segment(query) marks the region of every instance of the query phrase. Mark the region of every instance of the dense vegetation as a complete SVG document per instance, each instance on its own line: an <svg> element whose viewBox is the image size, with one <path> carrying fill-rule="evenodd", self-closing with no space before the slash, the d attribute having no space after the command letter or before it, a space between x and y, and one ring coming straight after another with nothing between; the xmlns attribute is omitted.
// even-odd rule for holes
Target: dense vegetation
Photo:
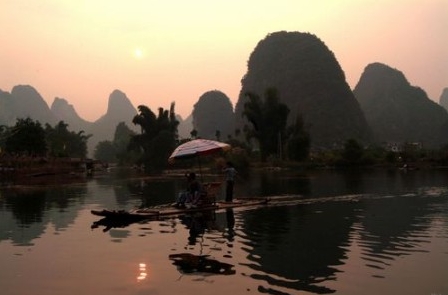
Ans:
<svg viewBox="0 0 448 295"><path fill-rule="evenodd" d="M29 118L24 119L18 119L15 125L11 127L2 126L0 129L0 151L5 152L7 154L21 156L39 156L62 157L85 158L87 154L87 142L90 135L85 135L83 131L77 133L68 130L68 124L61 121L53 127L48 124L44 128L39 121L35 121Z"/></svg>
<svg viewBox="0 0 448 295"><path fill-rule="evenodd" d="M82 131L92 135L89 139L88 144L88 153L93 154L94 148L99 141L110 140L113 136L116 125L120 122L125 122L132 130L132 118L137 113L130 101L122 91L115 90L110 94L107 112L94 122L88 122L79 117L74 108L65 99L55 98L50 109L45 101L42 97L33 87L26 85L18 85L13 88L11 93L0 91L0 125L11 126L15 124L17 118L30 118L41 123L43 127L47 123L53 126L60 121L63 121L70 126L70 130L77 132Z"/></svg>
<svg viewBox="0 0 448 295"><path fill-rule="evenodd" d="M115 131L113 141L104 140L106 141L101 141L96 145L94 153L94 158L103 162L110 163L116 163L119 165L132 165L137 162L139 157L139 153L134 151L130 151L128 147L131 139L136 133L129 128L124 122L120 122L117 126Z"/></svg>
<svg viewBox="0 0 448 295"><path fill-rule="evenodd" d="M174 108L174 103L172 103L169 111L162 108L160 108L157 116L147 106L141 105L138 108L139 112L133 119L133 123L141 127L141 133L131 136L129 145L129 149L141 153L137 164L142 165L146 172L158 172L162 170L166 167L169 156L176 146L178 138L177 127L179 123L176 118Z"/></svg>
<svg viewBox="0 0 448 295"><path fill-rule="evenodd" d="M85 158L87 154L87 142L91 135L85 135L84 131L74 132L68 130L68 124L61 121L54 127L53 127L46 123L45 132L45 136L48 149L48 155L51 157L64 157L81 158Z"/></svg>
<svg viewBox="0 0 448 295"><path fill-rule="evenodd" d="M308 134L302 129L300 119L296 124L284 129L283 125L278 127L285 132L285 141L282 145L286 150L287 157L280 158L277 149L272 145L264 149L264 157L268 166L334 167L365 167L369 166L406 167L448 166L448 145L438 149L424 149L411 143L402 145L398 151L392 151L382 146L372 146L366 147L354 139L346 140L341 148L309 151ZM140 113L135 119L136 124L142 126L142 134L135 134L123 122L117 126L114 141L100 144L97 149L102 149L101 145L107 145L111 147L110 156L111 162L127 165L135 163L142 164L147 172L159 172L167 167L167 159L178 143L176 139L176 129L177 121L172 121L174 111L173 106L170 111L159 109L158 117L145 106L140 106ZM17 124L13 127L0 126L0 155L51 157L84 157L86 153L86 142L89 138L81 132L75 133L67 130L68 125L62 122L53 127L47 125L44 129L39 122L28 119L17 119ZM234 148L224 156L228 159L232 160L241 171L262 159L261 155L241 142L232 137L229 141ZM251 108L258 109L266 109L267 104L260 100L257 95L251 94L252 104L247 104L247 113L251 112ZM281 109L285 106L275 101L275 96L272 92L268 100L272 109ZM299 156L287 152L290 144L297 144L296 139L299 143L300 148L293 149ZM266 113L260 112L257 114L252 112L250 121L257 122L257 116L266 116ZM270 134L274 137L272 130L258 135L257 141L268 142L261 134ZM255 130L246 130L248 136L255 134ZM107 147L102 155L108 155Z"/></svg>
<svg viewBox="0 0 448 295"><path fill-rule="evenodd" d="M265 162L269 155L281 154L283 149L282 138L286 140L286 127L289 109L285 104L279 103L279 99L275 88L266 89L264 101L257 94L249 92L247 94L248 100L245 104L243 114L251 124L251 128L246 128L246 135L248 139L256 139L259 145L261 161Z"/></svg>

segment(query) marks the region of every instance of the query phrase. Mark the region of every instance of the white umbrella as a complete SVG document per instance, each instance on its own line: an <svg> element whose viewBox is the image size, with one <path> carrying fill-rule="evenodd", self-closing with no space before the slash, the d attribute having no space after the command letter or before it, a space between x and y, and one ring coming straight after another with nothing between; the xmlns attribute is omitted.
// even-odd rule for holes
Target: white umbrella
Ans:
<svg viewBox="0 0 448 295"><path fill-rule="evenodd" d="M200 156L213 154L222 151L230 150L231 146L230 145L222 142L212 140L202 139L196 139L184 143L178 146L173 152L167 160L171 163L178 159L186 159L190 158L197 157L199 166L199 170L201 170ZM201 182L203 182L202 175L200 172ZM215 201L213 199L213 204Z"/></svg>
<svg viewBox="0 0 448 295"><path fill-rule="evenodd" d="M212 140L202 139L196 139L184 143L178 146L173 152L169 158L169 162L172 162L177 159L181 159L190 158L203 155L207 155L215 153L221 151L225 151L230 149L231 147L230 145L222 142Z"/></svg>

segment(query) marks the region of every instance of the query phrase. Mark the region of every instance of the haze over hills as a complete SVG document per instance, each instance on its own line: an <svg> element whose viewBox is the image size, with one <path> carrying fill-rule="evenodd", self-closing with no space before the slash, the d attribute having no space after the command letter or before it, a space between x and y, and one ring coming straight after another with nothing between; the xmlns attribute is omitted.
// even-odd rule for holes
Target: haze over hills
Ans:
<svg viewBox="0 0 448 295"><path fill-rule="evenodd" d="M411 86L405 77L402 72L380 63L372 63L366 67L360 79L353 92L358 100L365 115L374 133L377 142L416 142L423 143L425 147L437 147L448 142L447 138L448 130L448 112L441 106L429 99L425 92L420 88Z"/></svg>
<svg viewBox="0 0 448 295"><path fill-rule="evenodd" d="M70 129L74 131L90 130L91 126L93 123L85 120L80 117L77 113L73 106L74 105L69 104L65 99L56 97L53 102L50 109L59 121L63 121L69 124Z"/></svg>
<svg viewBox="0 0 448 295"><path fill-rule="evenodd" d="M14 102L12 98L10 93L0 90L0 125L4 125L8 126L12 125L15 120L15 115L13 111L14 107L13 104Z"/></svg>
<svg viewBox="0 0 448 295"><path fill-rule="evenodd" d="M244 104L247 100L245 92L255 92L262 98L267 88L277 88L280 101L290 108L289 123L293 123L298 115L302 116L306 127L311 136L311 144L316 147L325 146L330 147L336 143L340 144L348 139L353 138L366 143L372 139L370 129L358 103L345 79L344 74L334 55L320 39L310 33L290 32L281 31L270 34L264 39L260 41L250 56L248 63L248 70L242 81L242 89L235 109L236 127L242 129L245 123L242 117Z"/></svg>
<svg viewBox="0 0 448 295"><path fill-rule="evenodd" d="M131 122L137 113L136 108L132 104L126 94L119 90L114 90L109 96L107 112L101 117L93 123L87 133L95 135L88 140L88 148L91 152L100 141L108 140L112 140L118 123L123 122L132 130L136 131L140 130Z"/></svg>
<svg viewBox="0 0 448 295"><path fill-rule="evenodd" d="M180 115L177 115L176 117L179 122L178 128L178 132L179 138L190 138L191 136L191 132L193 129L193 117L191 113L187 118L183 119Z"/></svg>
<svg viewBox="0 0 448 295"><path fill-rule="evenodd" d="M439 100L439 104L443 107L448 111L448 87L446 88L444 88L441 95Z"/></svg>
<svg viewBox="0 0 448 295"><path fill-rule="evenodd" d="M56 124L58 120L54 114L52 113L47 104L40 94L32 87L27 85L18 85L13 87L11 93L3 92L2 98L0 101L0 105L1 113L6 114L6 117L0 117L0 124L8 125L14 125L18 117L19 118L24 118L29 117L42 123L43 124L48 123L52 125Z"/></svg>
<svg viewBox="0 0 448 295"><path fill-rule="evenodd" d="M215 138L216 130L221 131L221 140L227 140L227 134L232 134L236 128L243 130L245 122L241 116L246 99L244 94L248 91L254 92L263 97L265 90L271 87L277 88L280 100L290 108L289 123L293 122L298 114L303 117L305 125L311 136L311 144L315 147L330 147L352 138L364 143L375 142L395 142L415 141L436 147L447 142L445 138L448 130L447 112L440 106L430 100L422 89L411 86L402 73L384 64L375 63L367 66L354 90L351 91L345 79L344 73L334 55L317 36L307 33L281 31L270 34L258 43L249 57L247 72L241 82L241 90L234 112L229 98L223 93L217 90L207 91L200 97L191 114L184 120L178 115L179 124L178 131L181 138L189 138L194 124L200 137ZM18 118L29 117L44 124L48 123L54 126L58 121L62 120L69 124L69 129L75 131L83 130L87 134L93 134L88 143L90 157L96 144L104 140L112 140L116 126L121 122L138 132L132 121L137 112L127 95L119 90L115 90L110 94L106 113L94 122L86 121L79 116L73 106L66 99L55 97L50 109L40 94L32 86L20 85L14 87L10 93L0 90L0 125L13 126ZM448 88L445 88L440 98L440 105L448 105ZM192 113L200 109L198 113Z"/></svg>
<svg viewBox="0 0 448 295"><path fill-rule="evenodd" d="M125 94L118 90L113 91L109 98L109 103L107 111L103 116L94 122L89 122L83 119L78 115L73 106L68 103L65 99L57 98L56 97L50 109L39 93L31 86L20 85L14 87L10 94L2 91L0 93L0 124L9 126L13 126L18 118L24 118L29 117L40 122L43 126L47 123L53 126L61 120L69 124L68 129L77 132L82 130L87 134L93 134L88 143L89 155L92 155L94 149L97 143L106 140L112 140L116 127L120 122L124 122L132 129L137 130L131 121L137 112Z"/></svg>
<svg viewBox="0 0 448 295"><path fill-rule="evenodd" d="M194 106L192 114L193 120L193 126L199 137L209 139L216 139L216 132L219 131L221 140L227 139L229 135L233 135L234 131L234 116L232 103L228 97L223 92L216 90L205 92Z"/></svg>
<svg viewBox="0 0 448 295"><path fill-rule="evenodd" d="M92 134L88 141L88 146L89 156L92 156L95 146L101 141L113 139L116 126L123 121L132 130L138 132L139 128L131 122L138 112L124 92L119 90L115 90L110 94L106 113L94 122L90 122L85 120L78 115L73 105L69 104L65 99L56 97L49 109L45 101L34 87L27 85L19 85L14 87L10 93L0 90L0 125L14 126L18 118L24 118L29 117L40 122L43 126L47 123L53 126L60 121L63 121L69 125L67 129L77 132L82 131L86 134ZM179 126L180 134L189 137L189 133L192 129L191 115L185 122L179 117L180 124Z"/></svg>

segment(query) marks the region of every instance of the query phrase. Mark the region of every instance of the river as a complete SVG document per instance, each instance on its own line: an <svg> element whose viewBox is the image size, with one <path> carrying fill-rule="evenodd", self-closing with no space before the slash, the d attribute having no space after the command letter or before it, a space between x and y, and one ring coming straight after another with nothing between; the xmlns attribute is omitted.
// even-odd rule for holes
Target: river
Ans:
<svg viewBox="0 0 448 295"><path fill-rule="evenodd" d="M448 169L407 171L395 170L332 171L328 170L307 172L289 171L259 171L238 178L235 189L235 198L289 196L289 202L273 202L267 206L235 209L108 227L94 224L101 218L90 213L92 209L128 209L172 202L185 183L181 176L145 178L112 171L81 182L66 185L5 187L0 189L0 289L2 295L43 294L73 295L86 294L273 294L399 294L448 295ZM219 180L221 176L208 175L207 180Z"/></svg>

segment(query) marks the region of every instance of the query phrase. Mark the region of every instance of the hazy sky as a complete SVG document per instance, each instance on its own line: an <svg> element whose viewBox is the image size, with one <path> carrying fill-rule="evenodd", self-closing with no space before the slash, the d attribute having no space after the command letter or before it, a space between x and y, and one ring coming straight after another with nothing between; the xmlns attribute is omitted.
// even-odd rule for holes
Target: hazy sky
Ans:
<svg viewBox="0 0 448 295"><path fill-rule="evenodd" d="M64 98L74 106L80 116L92 122L105 113L109 95L116 88L127 94L135 107L143 103L155 111L159 107L168 108L172 101L176 101L176 112L185 117L190 114L194 104L204 92L216 89L225 93L235 106L241 86L240 82L247 69L248 58L258 42L271 33L279 30L309 32L320 38L335 55L346 75L347 81L352 88L356 85L366 65L373 62L382 62L403 72L412 85L422 87L430 98L438 102L443 88L448 87L448 0L278 0L274 1L250 0L202 1L130 0L0 0L0 89L10 92L13 86L20 84L32 85L41 94L50 106L55 97Z"/></svg>

